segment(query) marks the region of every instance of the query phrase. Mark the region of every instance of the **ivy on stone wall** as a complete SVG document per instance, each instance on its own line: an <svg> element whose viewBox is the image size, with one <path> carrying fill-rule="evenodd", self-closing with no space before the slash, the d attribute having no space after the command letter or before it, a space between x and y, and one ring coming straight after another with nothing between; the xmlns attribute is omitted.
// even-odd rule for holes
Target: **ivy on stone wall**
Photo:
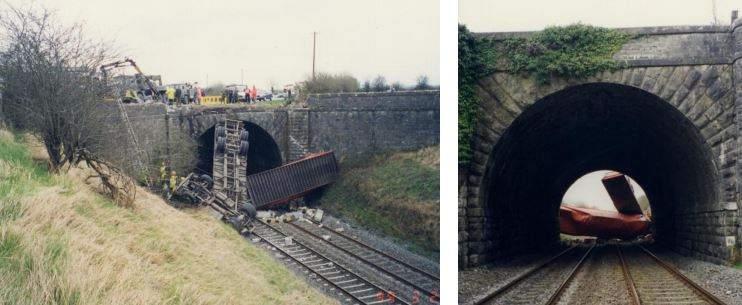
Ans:
<svg viewBox="0 0 742 305"><path fill-rule="evenodd" d="M485 48L482 40L475 38L464 25L459 25L458 36L458 140L459 165L467 165L472 156L471 138L475 130L477 115L477 107L478 103L474 87L476 81L490 73L494 72L495 54L495 49L491 48Z"/></svg>
<svg viewBox="0 0 742 305"><path fill-rule="evenodd" d="M631 38L629 34L612 29L603 28L580 24L574 24L561 27L550 27L527 38L516 38L506 39L493 48L498 49L511 73L525 73L534 77L541 84L547 83L551 77L570 78L581 79L606 70L614 70L620 67L620 63L611 58ZM496 43L488 39L486 43L492 46Z"/></svg>
<svg viewBox="0 0 742 305"><path fill-rule="evenodd" d="M547 28L526 38L511 38L503 40L479 39L473 36L464 25L459 25L458 47L459 97L458 106L459 110L458 139L460 165L468 165L473 153L471 144L476 125L478 103L474 85L480 79L492 73L498 68L514 74L526 74L534 77L539 84L546 84L553 77L580 79L605 71L618 69L622 65L611 57L633 36L616 30L580 24L571 25Z"/></svg>

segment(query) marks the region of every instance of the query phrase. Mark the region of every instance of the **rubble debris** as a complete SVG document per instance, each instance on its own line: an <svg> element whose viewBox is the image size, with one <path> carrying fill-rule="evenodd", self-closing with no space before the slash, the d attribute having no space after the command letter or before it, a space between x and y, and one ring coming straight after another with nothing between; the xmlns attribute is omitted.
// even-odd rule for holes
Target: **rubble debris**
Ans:
<svg viewBox="0 0 742 305"><path fill-rule="evenodd" d="M262 239L258 237L254 237L256 238L252 238L251 241L255 243L260 242Z"/></svg>
<svg viewBox="0 0 742 305"><path fill-rule="evenodd" d="M300 210L307 216L307 218L315 222L320 223L321 223L322 219L324 215L324 211L320 209L319 209L304 208Z"/></svg>
<svg viewBox="0 0 742 305"><path fill-rule="evenodd" d="M315 214L314 215L313 220L316 222L321 222L324 214L323 210L317 209Z"/></svg>
<svg viewBox="0 0 742 305"><path fill-rule="evenodd" d="M343 227L339 227L334 230L337 232L343 232L344 230L344 228Z"/></svg>
<svg viewBox="0 0 742 305"><path fill-rule="evenodd" d="M256 217L259 219L265 219L274 218L276 214L275 211L269 210L265 211L257 211L257 213Z"/></svg>
<svg viewBox="0 0 742 305"><path fill-rule="evenodd" d="M290 246L293 245L293 240L292 236L286 236L284 242L286 246Z"/></svg>
<svg viewBox="0 0 742 305"><path fill-rule="evenodd" d="M329 241L331 237L330 235L322 235L322 238L327 241Z"/></svg>

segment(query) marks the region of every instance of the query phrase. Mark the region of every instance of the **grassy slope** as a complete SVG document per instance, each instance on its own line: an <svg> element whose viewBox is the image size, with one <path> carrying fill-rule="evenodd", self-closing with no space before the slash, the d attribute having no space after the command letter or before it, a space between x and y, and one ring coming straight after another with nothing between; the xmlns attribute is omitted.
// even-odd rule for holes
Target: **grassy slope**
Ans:
<svg viewBox="0 0 742 305"><path fill-rule="evenodd" d="M263 251L247 243L232 229L211 217L203 210L186 212L174 209L155 196L139 190L135 207L131 209L120 208L95 193L77 177L81 176L80 170L65 176L51 175L34 163L27 148L7 132L0 130L0 304L330 304L337 303L311 289Z"/></svg>
<svg viewBox="0 0 742 305"><path fill-rule="evenodd" d="M435 146L412 152L404 152L384 154L364 160L345 162L341 163L341 179L327 189L319 200L322 208L371 230L405 241L412 251L431 257L437 257L439 249L439 148Z"/></svg>

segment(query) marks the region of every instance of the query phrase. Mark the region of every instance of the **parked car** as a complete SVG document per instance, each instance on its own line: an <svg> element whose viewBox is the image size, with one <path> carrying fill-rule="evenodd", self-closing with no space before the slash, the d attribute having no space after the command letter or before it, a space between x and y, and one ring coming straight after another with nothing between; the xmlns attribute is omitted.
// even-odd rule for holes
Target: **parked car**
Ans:
<svg viewBox="0 0 742 305"><path fill-rule="evenodd" d="M238 96L238 101L244 101L246 100L245 95L245 89L248 87L244 85L236 85L232 84L234 85L229 85L224 88L225 92L234 91L236 91Z"/></svg>
<svg viewBox="0 0 742 305"><path fill-rule="evenodd" d="M271 92L267 91L258 91L257 98L258 101L270 101L273 99L273 95Z"/></svg>

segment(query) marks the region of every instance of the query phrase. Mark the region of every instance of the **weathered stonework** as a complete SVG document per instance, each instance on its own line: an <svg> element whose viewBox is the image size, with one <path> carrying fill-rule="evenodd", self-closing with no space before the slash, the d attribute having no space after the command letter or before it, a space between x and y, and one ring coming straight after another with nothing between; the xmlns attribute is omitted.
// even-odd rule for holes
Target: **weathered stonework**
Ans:
<svg viewBox="0 0 742 305"><path fill-rule="evenodd" d="M473 266L552 242L558 238L555 212L567 187L579 177L593 170L610 168L624 171L639 181L648 193L658 227L658 239L680 252L714 262L727 264L739 260L742 241L740 201L742 162L737 162L741 122L737 114L742 107L742 22L738 21L731 27L668 27L623 29L640 35L625 45L614 57L626 63L626 68L600 73L587 79L552 79L547 85L538 85L530 78L501 71L480 80L476 86L480 101L479 118L473 146L473 158L469 167L459 172L459 261L462 268ZM524 37L530 33L484 33L479 35L493 38ZM634 136L612 146L605 138L628 134ZM584 142L584 147L604 147L604 152L583 152L576 149ZM676 197L685 190L694 192L685 197ZM582 130L579 135L567 131ZM646 142L634 145L633 140Z"/></svg>
<svg viewBox="0 0 742 305"><path fill-rule="evenodd" d="M181 107L170 111L162 104L125 105L126 110L142 147L150 155L156 155L155 147L168 141L170 133L184 133L197 140L220 121L227 118L249 122L264 130L276 144L284 162L297 159L310 152L334 150L339 158L353 157L377 152L414 149L439 144L439 91L410 91L409 92L333 94L311 95L307 103L309 107L269 110L262 110L249 107L201 107L191 108ZM113 150L108 155L117 154L130 156L135 152L127 137L111 137ZM118 110L112 107L110 121L119 135L125 135Z"/></svg>

